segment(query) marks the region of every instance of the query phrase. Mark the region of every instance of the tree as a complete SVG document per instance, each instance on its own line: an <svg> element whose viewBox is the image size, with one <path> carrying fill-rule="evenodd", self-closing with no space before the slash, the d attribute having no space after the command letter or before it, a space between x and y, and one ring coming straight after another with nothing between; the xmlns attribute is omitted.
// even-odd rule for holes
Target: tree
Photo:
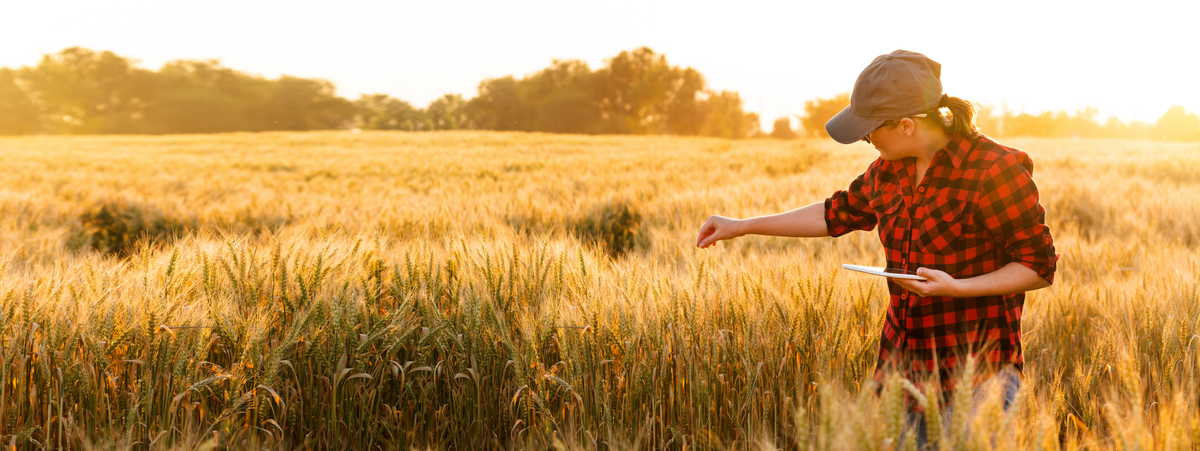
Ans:
<svg viewBox="0 0 1200 451"><path fill-rule="evenodd" d="M1182 106L1176 105L1169 108L1167 112L1155 122L1155 130L1157 135L1166 139L1186 141L1200 140L1200 118L1195 114L1188 114Z"/></svg>
<svg viewBox="0 0 1200 451"><path fill-rule="evenodd" d="M794 139L798 137L798 134L792 130L791 125L790 118L782 117L775 120L773 124L773 129L769 136L778 139Z"/></svg>
<svg viewBox="0 0 1200 451"><path fill-rule="evenodd" d="M704 90L704 82L700 74L691 68L683 69L669 65L664 55L657 54L647 46L630 52L624 51L607 61L607 66L596 72L596 98L605 132L637 134L695 134L701 126L697 96Z"/></svg>
<svg viewBox="0 0 1200 451"><path fill-rule="evenodd" d="M180 61L167 62L159 72L156 92L147 109L146 119L150 133L211 133L247 130L251 126L247 113L252 106L263 103L269 94L269 82L221 66L217 60L195 61Z"/></svg>
<svg viewBox="0 0 1200 451"><path fill-rule="evenodd" d="M560 133L588 133L700 135L740 138L758 131L757 116L743 111L742 102L736 92L707 92L703 77L697 70L670 65L664 56L644 47L613 56L601 69L593 71L582 61L556 60L547 68L524 78L509 76L480 82L477 96L466 103L464 116L477 128L496 130L540 131Z"/></svg>
<svg viewBox="0 0 1200 451"><path fill-rule="evenodd" d="M467 102L459 94L447 94L442 97L435 100L426 108L425 114L433 124L435 129L440 130L456 130L462 128L472 128L468 117L465 112Z"/></svg>
<svg viewBox="0 0 1200 451"><path fill-rule="evenodd" d="M705 92L705 81L700 73L691 68L679 70L675 68L672 74L671 85L664 107L665 118L663 125L668 133L676 135L696 135L703 124L698 98L700 94Z"/></svg>
<svg viewBox="0 0 1200 451"><path fill-rule="evenodd" d="M534 105L534 117L533 130L560 133L597 133L602 130L599 107L597 108L595 83L596 77L585 62L574 60L554 60L551 66L524 80L524 99Z"/></svg>
<svg viewBox="0 0 1200 451"><path fill-rule="evenodd" d="M405 130L412 131L422 119L422 112L407 102L391 97L385 94L363 94L354 103L358 110L356 116L355 123L361 128L367 130Z"/></svg>
<svg viewBox="0 0 1200 451"><path fill-rule="evenodd" d="M11 69L0 67L0 135L31 134L41 130L41 120L39 111L30 97L18 84L18 72Z"/></svg>
<svg viewBox="0 0 1200 451"><path fill-rule="evenodd" d="M805 115L801 122L801 126L809 136L824 137L830 137L825 129L825 123L831 119L838 113L850 105L850 93L843 93L828 99L820 98L806 102L805 107Z"/></svg>
<svg viewBox="0 0 1200 451"><path fill-rule="evenodd" d="M553 91L539 101L536 107L534 130L555 133L598 133L601 129L600 114L592 96L586 91L577 87L565 87Z"/></svg>
<svg viewBox="0 0 1200 451"><path fill-rule="evenodd" d="M759 126L759 120L757 115L753 113L745 113L742 109L742 101L736 92L722 91L718 93L707 93L707 98L697 105L703 120L698 131L698 135L734 139L744 138L757 133Z"/></svg>
<svg viewBox="0 0 1200 451"><path fill-rule="evenodd" d="M1073 137L1087 137L1085 138L1097 137L1101 135L1101 125L1095 120L1099 109L1089 106L1084 108L1077 110L1075 114L1071 115L1067 126L1069 130L1065 135Z"/></svg>
<svg viewBox="0 0 1200 451"><path fill-rule="evenodd" d="M104 133L133 133L145 131L145 110L155 90L155 73L135 67L132 61L108 51L98 53L79 47L71 47L55 55L45 55L37 67L26 73L33 97L44 114L44 127L50 131L73 134Z"/></svg>
<svg viewBox="0 0 1200 451"><path fill-rule="evenodd" d="M520 82L511 76L494 79L487 79L480 83L477 96L469 101L466 106L466 113L479 128L492 130L509 131L532 131L536 116L536 111L533 106L522 99Z"/></svg>
<svg viewBox="0 0 1200 451"><path fill-rule="evenodd" d="M336 96L334 85L326 80L298 78L284 75L273 83L271 96L259 109L256 115L259 121L255 128L261 130L307 130L343 128L350 125L355 109L352 103L343 98Z"/></svg>
<svg viewBox="0 0 1200 451"><path fill-rule="evenodd" d="M145 131L155 133L209 133L228 132L246 129L243 104L236 99L215 91L194 87L188 87L183 89L175 89L160 94L149 108L146 121L151 125Z"/></svg>

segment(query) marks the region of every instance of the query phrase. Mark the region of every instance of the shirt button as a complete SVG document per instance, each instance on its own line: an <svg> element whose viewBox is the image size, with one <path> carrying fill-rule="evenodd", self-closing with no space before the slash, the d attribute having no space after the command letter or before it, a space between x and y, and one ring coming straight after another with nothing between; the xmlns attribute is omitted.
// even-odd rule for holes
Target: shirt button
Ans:
<svg viewBox="0 0 1200 451"><path fill-rule="evenodd" d="M1049 244L1050 242L1050 238L1048 237L1043 237L1043 239L1044 243Z"/></svg>
<svg viewBox="0 0 1200 451"><path fill-rule="evenodd" d="M907 299L908 295L908 293L902 293L901 298L902 299Z"/></svg>
<svg viewBox="0 0 1200 451"><path fill-rule="evenodd" d="M921 193L924 193L925 191L925 187L921 186L923 187L919 187L918 191Z"/></svg>

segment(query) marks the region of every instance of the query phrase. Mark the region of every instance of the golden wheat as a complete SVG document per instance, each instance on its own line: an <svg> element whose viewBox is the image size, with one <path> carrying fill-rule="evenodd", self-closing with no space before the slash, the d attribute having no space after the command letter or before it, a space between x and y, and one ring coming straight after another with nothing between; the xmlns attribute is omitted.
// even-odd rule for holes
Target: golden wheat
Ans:
<svg viewBox="0 0 1200 451"><path fill-rule="evenodd" d="M740 238L705 252L694 249L696 227L711 213L740 217L774 213L820 200L855 177L877 155L871 148L822 142L648 137L593 137L492 133L319 133L147 137L34 137L1 139L0 252L5 267L0 276L0 441L19 449L109 447L192 449L210 447L394 449L407 448L899 449L903 398L910 395L938 417L937 397L896 379L877 398L871 378L886 292L881 280L844 274L838 264L882 262L878 239L866 232L836 239ZM942 448L1065 449L1188 449L1200 445L1200 146L1156 141L1005 140L1029 152L1062 260L1054 287L1029 294L1024 312L1025 377L1016 408L1004 413L994 395L973 414L955 407L947 427L931 420L930 434Z"/></svg>

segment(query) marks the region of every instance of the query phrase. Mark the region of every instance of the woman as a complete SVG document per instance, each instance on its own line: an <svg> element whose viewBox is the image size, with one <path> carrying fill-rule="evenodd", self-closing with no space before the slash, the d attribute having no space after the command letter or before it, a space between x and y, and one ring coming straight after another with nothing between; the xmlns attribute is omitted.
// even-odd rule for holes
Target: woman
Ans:
<svg viewBox="0 0 1200 451"><path fill-rule="evenodd" d="M839 236L854 231L878 228L888 267L914 272L927 281L888 278L890 300L882 330L875 378L882 381L885 369L896 368L912 381L939 380L945 395L969 354L977 360L979 372L1003 384L1007 410L1019 386L1022 355L1020 322L1025 292L1050 286L1058 259L1032 177L1033 163L1025 152L999 144L975 130L974 104L942 93L939 64L919 53L899 50L876 58L857 78L849 106L825 124L830 136L844 145L863 140L877 148L881 156L847 187L821 202L784 213L741 220L712 215L700 228L697 247L709 248L719 241L749 234L797 237ZM913 414L919 442L925 442L923 416Z"/></svg>

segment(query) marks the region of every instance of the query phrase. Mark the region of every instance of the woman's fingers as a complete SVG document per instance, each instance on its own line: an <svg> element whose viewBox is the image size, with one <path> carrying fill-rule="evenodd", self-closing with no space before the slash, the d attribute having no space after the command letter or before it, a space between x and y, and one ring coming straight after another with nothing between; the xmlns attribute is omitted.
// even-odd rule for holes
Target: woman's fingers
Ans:
<svg viewBox="0 0 1200 451"><path fill-rule="evenodd" d="M713 231L712 222L711 218L701 226L697 240L697 247L705 248L705 239L712 235Z"/></svg>
<svg viewBox="0 0 1200 451"><path fill-rule="evenodd" d="M955 279L943 271L930 269L922 267L917 270L917 275L928 279L924 281L905 279L891 279L905 290L922 297L933 296L954 296L954 285Z"/></svg>
<svg viewBox="0 0 1200 451"><path fill-rule="evenodd" d="M723 229L721 225L721 218L715 215L711 217L701 226L697 242L697 246L701 248L705 248L709 247L725 237L722 236Z"/></svg>
<svg viewBox="0 0 1200 451"><path fill-rule="evenodd" d="M924 267L920 267L915 273L919 276L924 277L927 279L934 279L935 277L930 269Z"/></svg>

